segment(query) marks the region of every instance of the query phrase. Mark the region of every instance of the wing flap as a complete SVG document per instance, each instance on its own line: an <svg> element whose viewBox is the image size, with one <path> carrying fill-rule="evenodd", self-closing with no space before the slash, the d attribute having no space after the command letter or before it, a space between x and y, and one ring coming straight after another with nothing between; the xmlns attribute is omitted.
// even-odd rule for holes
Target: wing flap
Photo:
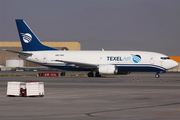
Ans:
<svg viewBox="0 0 180 120"><path fill-rule="evenodd" d="M62 62L66 63L70 65L74 65L78 67L89 68L97 68L97 65L96 64L92 64L79 62L70 61L62 60L53 60L57 62Z"/></svg>

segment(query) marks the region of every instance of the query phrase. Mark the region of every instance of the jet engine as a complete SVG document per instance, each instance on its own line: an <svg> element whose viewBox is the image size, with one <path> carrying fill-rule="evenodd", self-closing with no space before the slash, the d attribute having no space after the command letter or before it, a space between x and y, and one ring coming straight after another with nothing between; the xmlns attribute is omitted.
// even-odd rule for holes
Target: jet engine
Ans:
<svg viewBox="0 0 180 120"><path fill-rule="evenodd" d="M99 65L99 73L102 74L117 74L118 72L118 70L116 66L114 65Z"/></svg>

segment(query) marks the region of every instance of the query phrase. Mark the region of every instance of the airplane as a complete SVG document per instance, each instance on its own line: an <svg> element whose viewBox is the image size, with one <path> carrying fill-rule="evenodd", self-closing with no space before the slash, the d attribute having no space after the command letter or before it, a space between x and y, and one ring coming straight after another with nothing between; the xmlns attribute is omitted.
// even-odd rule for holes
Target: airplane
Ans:
<svg viewBox="0 0 180 120"><path fill-rule="evenodd" d="M156 72L155 77L158 78L161 76L158 74L164 73L169 69L176 67L178 63L174 61L167 56L163 54L154 52L142 51L105 51L104 49L97 51L74 51L60 50L47 46L43 45L23 19L15 19L20 39L22 46L22 51L20 52L21 51L5 50L10 52L17 53L19 57L19 58L32 62L45 66L49 67L63 70L78 71L89 71L88 76L89 77L101 77L102 74L111 74L115 75L122 74L128 74L131 72Z"/></svg>

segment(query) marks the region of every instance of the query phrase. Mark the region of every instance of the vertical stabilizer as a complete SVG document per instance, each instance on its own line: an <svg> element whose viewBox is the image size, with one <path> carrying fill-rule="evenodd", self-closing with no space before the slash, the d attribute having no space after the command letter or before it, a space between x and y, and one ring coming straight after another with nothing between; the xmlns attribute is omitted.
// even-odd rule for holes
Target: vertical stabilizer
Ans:
<svg viewBox="0 0 180 120"><path fill-rule="evenodd" d="M20 39L22 45L23 51L36 51L51 50L57 50L57 49L46 46L42 44L33 32L25 22L24 20L20 19L16 19L16 21L15 19L16 23Z"/></svg>

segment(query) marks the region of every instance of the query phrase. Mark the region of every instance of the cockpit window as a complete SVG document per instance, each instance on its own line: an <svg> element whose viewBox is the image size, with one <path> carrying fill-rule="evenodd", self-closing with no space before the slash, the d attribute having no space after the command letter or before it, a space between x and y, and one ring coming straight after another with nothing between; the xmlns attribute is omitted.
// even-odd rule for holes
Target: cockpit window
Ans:
<svg viewBox="0 0 180 120"><path fill-rule="evenodd" d="M169 57L162 57L160 58L164 60L171 59Z"/></svg>

